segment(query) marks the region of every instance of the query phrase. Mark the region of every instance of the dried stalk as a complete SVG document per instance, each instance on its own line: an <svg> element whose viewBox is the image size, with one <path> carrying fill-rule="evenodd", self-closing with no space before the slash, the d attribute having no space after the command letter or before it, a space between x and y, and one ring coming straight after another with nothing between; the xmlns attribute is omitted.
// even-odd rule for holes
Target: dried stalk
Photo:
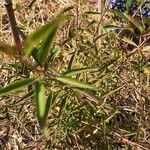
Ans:
<svg viewBox="0 0 150 150"><path fill-rule="evenodd" d="M76 5L76 28L79 29L80 27L80 0L77 0Z"/></svg>
<svg viewBox="0 0 150 150"><path fill-rule="evenodd" d="M22 53L21 42L19 34L19 30L18 29L16 20L13 8L13 5L12 0L4 0L4 4L6 9L10 24L13 36L14 44L17 49L16 49L19 55L19 58L22 59ZM30 75L30 74L27 68L27 66L24 62L22 65L22 73L26 75L28 78ZM28 87L28 91L30 91L32 89L32 85L29 85Z"/></svg>
<svg viewBox="0 0 150 150"><path fill-rule="evenodd" d="M103 10L103 0L98 0L98 13L100 13L100 15L98 15L98 21L100 22L102 18L103 14L102 16ZM101 25L98 31L98 35L102 35L103 33L102 34L102 30ZM102 41L101 37L99 40L99 45L101 48Z"/></svg>
<svg viewBox="0 0 150 150"><path fill-rule="evenodd" d="M17 48L18 47L18 50L21 55L21 51L18 46L21 46L19 45L21 44L20 39L18 29L14 13L12 0L4 0L4 5L6 9L10 24L13 36L14 44Z"/></svg>

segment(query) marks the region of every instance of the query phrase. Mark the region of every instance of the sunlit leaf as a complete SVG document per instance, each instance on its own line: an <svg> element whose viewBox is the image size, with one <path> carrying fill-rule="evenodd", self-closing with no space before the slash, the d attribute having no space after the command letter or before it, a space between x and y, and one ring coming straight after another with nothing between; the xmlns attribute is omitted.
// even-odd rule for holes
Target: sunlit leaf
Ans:
<svg viewBox="0 0 150 150"><path fill-rule="evenodd" d="M127 14L125 14L126 18L128 18L129 21L133 24L134 24L135 27L140 30L141 33L143 33L144 29L140 22L138 21L140 20L137 20L131 16Z"/></svg>
<svg viewBox="0 0 150 150"><path fill-rule="evenodd" d="M51 91L46 101L45 112L45 117L47 117L50 110L51 110L53 102L53 97L54 99L53 95L53 91L52 93Z"/></svg>
<svg viewBox="0 0 150 150"><path fill-rule="evenodd" d="M44 134L47 139L49 138L49 131L47 127L47 117L52 104L52 102L53 96L51 92L49 96L48 97L47 99L46 97L46 89L44 85L45 84L39 83L41 82L36 82L35 86L36 92L35 90L36 94L35 100L36 104L37 115L38 117L40 126L43 131Z"/></svg>
<svg viewBox="0 0 150 150"><path fill-rule="evenodd" d="M42 84L38 82L37 82L35 87L36 89L36 105L38 117L39 117L41 123L45 118L45 113L46 99L45 90L45 86Z"/></svg>
<svg viewBox="0 0 150 150"><path fill-rule="evenodd" d="M129 22L129 18L128 18L121 12L117 10L113 10L114 15L115 15L122 19L126 22L128 23Z"/></svg>
<svg viewBox="0 0 150 150"><path fill-rule="evenodd" d="M58 56L60 53L60 51L61 47L57 45L58 46L53 47L55 48L51 50L51 60L53 60L58 57Z"/></svg>
<svg viewBox="0 0 150 150"><path fill-rule="evenodd" d="M95 89L97 88L92 85L78 80L64 76L60 76L62 77L56 77L56 80L60 81L66 84L68 84L74 87L78 87L81 88L86 89L97 90Z"/></svg>
<svg viewBox="0 0 150 150"><path fill-rule="evenodd" d="M125 37L121 40L136 47L138 47L138 46L135 42L130 39L126 37Z"/></svg>
<svg viewBox="0 0 150 150"><path fill-rule="evenodd" d="M36 90L36 107L39 120L40 124L41 122L42 128L46 123L46 119L50 108L51 108L53 100L53 93L51 92L48 97L47 99L46 97L46 93L45 95L46 90L44 85L41 83L37 82L35 86Z"/></svg>
<svg viewBox="0 0 150 150"><path fill-rule="evenodd" d="M119 111L117 111L114 113L105 120L105 123L109 123L110 120L118 114L121 112Z"/></svg>
<svg viewBox="0 0 150 150"><path fill-rule="evenodd" d="M28 85L32 84L35 80L36 79L31 78L27 78L25 79L21 79L14 82L6 86L7 87L0 88L0 96L5 96L7 94L18 91L19 90Z"/></svg>
<svg viewBox="0 0 150 150"><path fill-rule="evenodd" d="M57 18L51 21L45 25L39 28L34 32L29 35L26 41L25 52L27 56L31 54L34 48L34 47L38 46L37 57L39 58L37 58L38 60L41 64L42 66L45 61L49 50L49 49L51 46L53 40L60 24L66 20L70 19L70 16L58 16ZM40 43L40 47L39 45Z"/></svg>
<svg viewBox="0 0 150 150"><path fill-rule="evenodd" d="M115 30L119 29L124 30L128 30L132 32L133 33L134 33L134 29L131 27L123 27L112 25L106 25L105 24L104 29L109 30L110 29L111 30Z"/></svg>

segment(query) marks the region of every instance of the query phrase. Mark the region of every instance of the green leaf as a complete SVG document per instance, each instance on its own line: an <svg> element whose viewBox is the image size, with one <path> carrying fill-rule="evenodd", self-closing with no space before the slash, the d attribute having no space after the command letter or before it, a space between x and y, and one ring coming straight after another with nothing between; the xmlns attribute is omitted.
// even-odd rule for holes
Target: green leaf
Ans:
<svg viewBox="0 0 150 150"><path fill-rule="evenodd" d="M70 70L64 73L63 74L63 75L68 76L74 75L85 72L90 71L97 71L100 69L97 67L93 68L79 68Z"/></svg>
<svg viewBox="0 0 150 150"><path fill-rule="evenodd" d="M25 52L28 57L32 52L33 50L36 46L40 46L38 48L37 55L38 59L42 66L45 61L50 47L57 31L60 24L66 20L70 19L71 16L67 16L61 15L63 16L59 16L55 19L51 21L45 25L41 27L34 32L29 35L26 41Z"/></svg>
<svg viewBox="0 0 150 150"><path fill-rule="evenodd" d="M52 105L53 99L53 93L51 92L48 97L47 99L46 97L46 93L45 95L46 90L44 85L42 83L38 82L37 81L35 87L36 91L35 89L36 93L36 99L35 97L36 105L37 114L40 126L43 131L44 134L47 139L49 138L49 131L47 127L47 117L50 109Z"/></svg>
<svg viewBox="0 0 150 150"><path fill-rule="evenodd" d="M138 47L138 45L130 39L126 37L125 37L121 40L136 47Z"/></svg>
<svg viewBox="0 0 150 150"><path fill-rule="evenodd" d="M50 93L48 97L46 102L45 113L45 117L47 117L50 110L51 110L53 102L54 96L53 97L53 92L50 92Z"/></svg>
<svg viewBox="0 0 150 150"><path fill-rule="evenodd" d="M127 14L125 14L126 18L133 24L134 24L134 26L138 29L139 29L140 32L143 33L144 29L140 22L138 21L140 20L137 20L129 15Z"/></svg>
<svg viewBox="0 0 150 150"><path fill-rule="evenodd" d="M95 89L97 88L92 85L78 80L71 78L63 76L59 77L56 77L55 79L64 83L67 84L71 85L71 86L85 89L97 90Z"/></svg>
<svg viewBox="0 0 150 150"><path fill-rule="evenodd" d="M37 114L39 121L39 123L42 129L44 129L46 126L46 120L50 109L52 105L53 99L53 93L51 92L48 97L47 99L46 96L45 91L46 91L45 87L42 83L36 82L35 88L36 90L35 89L36 93L36 97L35 102L36 100L36 106Z"/></svg>
<svg viewBox="0 0 150 150"><path fill-rule="evenodd" d="M52 52L51 56L51 60L53 60L58 57L58 56L60 53L60 51L61 47L57 45L53 48L55 49L52 49L51 53Z"/></svg>
<svg viewBox="0 0 150 150"><path fill-rule="evenodd" d="M114 15L115 15L120 18L123 19L127 24L129 22L129 18L128 18L121 12L117 10L115 10L113 11Z"/></svg>
<svg viewBox="0 0 150 150"><path fill-rule="evenodd" d="M38 82L36 82L36 87L35 85L36 91L36 106L38 117L40 122L43 123L45 122L45 113L46 99L45 90L45 86L42 84Z"/></svg>
<svg viewBox="0 0 150 150"><path fill-rule="evenodd" d="M6 86L7 87L0 88L0 97L3 96L7 95L5 94L11 94L9 93L15 92L19 90L28 85L32 84L35 80L36 79L31 78L27 78L25 79L21 79L14 82Z"/></svg>
<svg viewBox="0 0 150 150"><path fill-rule="evenodd" d="M129 12L131 8L132 2L132 0L127 0L126 6L127 8L128 13Z"/></svg>
<svg viewBox="0 0 150 150"><path fill-rule="evenodd" d="M45 39L42 43L40 48L39 49L37 54L38 58L39 61L42 66L44 62L45 62L46 58L46 57L48 54L49 49L54 38L57 31L58 26L57 25Z"/></svg>
<svg viewBox="0 0 150 150"><path fill-rule="evenodd" d="M109 31L108 29L115 30L117 29L128 30L133 33L134 33L134 29L131 27L121 27L113 25L105 25L104 28L105 29Z"/></svg>

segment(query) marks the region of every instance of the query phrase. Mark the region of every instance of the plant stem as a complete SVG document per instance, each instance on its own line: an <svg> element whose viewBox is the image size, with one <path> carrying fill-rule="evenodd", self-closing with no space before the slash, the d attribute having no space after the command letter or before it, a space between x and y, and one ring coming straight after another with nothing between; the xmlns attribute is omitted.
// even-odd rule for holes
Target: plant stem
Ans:
<svg viewBox="0 0 150 150"><path fill-rule="evenodd" d="M4 0L4 4L6 9L10 24L13 36L14 43L16 47L20 46L21 43L20 40L18 29L14 13L12 0ZM21 51L18 47L19 54L21 54Z"/></svg>
<svg viewBox="0 0 150 150"><path fill-rule="evenodd" d="M103 10L103 0L98 0L98 13L100 13L100 15L98 15L98 22L100 22L102 18L103 14L102 16ZM103 33L102 32L102 28L101 25L99 29L98 32L99 30L98 35L102 35ZM99 47L101 47L102 41L100 37L99 42Z"/></svg>

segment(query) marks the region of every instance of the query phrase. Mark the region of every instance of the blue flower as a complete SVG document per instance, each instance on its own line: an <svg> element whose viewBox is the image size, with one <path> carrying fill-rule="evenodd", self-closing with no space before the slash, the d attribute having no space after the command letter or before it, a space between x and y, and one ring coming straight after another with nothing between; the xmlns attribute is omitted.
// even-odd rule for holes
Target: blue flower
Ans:
<svg viewBox="0 0 150 150"><path fill-rule="evenodd" d="M110 0L109 9L112 10L117 10L123 12L127 11L127 0ZM142 9L141 15L144 17L150 17L150 4L149 0L148 0L143 4ZM139 4L137 1L138 0L134 0L133 2L132 0L131 6L129 8L128 12L131 16L132 15L138 10ZM140 12L138 12L137 15L138 17L140 14Z"/></svg>

